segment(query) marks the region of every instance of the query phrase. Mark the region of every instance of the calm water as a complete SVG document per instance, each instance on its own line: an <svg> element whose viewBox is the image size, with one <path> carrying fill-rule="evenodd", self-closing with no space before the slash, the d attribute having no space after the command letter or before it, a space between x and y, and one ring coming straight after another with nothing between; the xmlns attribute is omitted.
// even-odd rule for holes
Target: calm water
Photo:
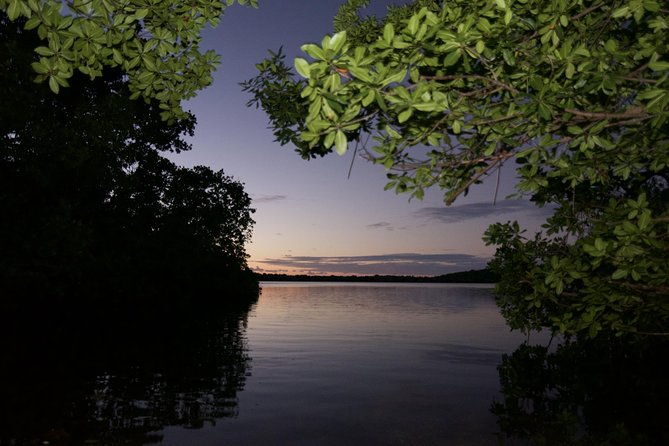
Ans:
<svg viewBox="0 0 669 446"><path fill-rule="evenodd" d="M487 286L391 284L320 284L264 283L261 298L249 314L245 336L251 361L243 390L237 394L237 415L198 430L169 427L161 432L164 445L268 445L272 444L337 445L351 444L370 445L496 445L496 421L489 407L498 396L499 379L496 367L500 362L502 353L513 351L523 339L516 333L509 333Z"/></svg>
<svg viewBox="0 0 669 446"><path fill-rule="evenodd" d="M65 321L54 317L38 321L6 319L0 326L0 446L37 445L169 445L173 446L278 445L560 445L589 444L669 445L669 380L669 342L660 339L632 345L617 338L569 342L546 349L547 339L536 336L528 346L521 335L507 330L487 286L390 284L265 283L259 301L213 311L210 307L183 312L117 315L88 320L77 315Z"/></svg>

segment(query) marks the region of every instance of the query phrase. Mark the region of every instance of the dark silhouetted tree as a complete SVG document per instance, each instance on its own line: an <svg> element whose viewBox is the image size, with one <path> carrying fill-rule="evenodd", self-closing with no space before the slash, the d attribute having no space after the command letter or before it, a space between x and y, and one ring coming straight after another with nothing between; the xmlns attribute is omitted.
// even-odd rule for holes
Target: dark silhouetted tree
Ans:
<svg viewBox="0 0 669 446"><path fill-rule="evenodd" d="M126 79L122 72L109 69L92 81L77 73L70 79L71 86L54 96L45 85L30 82L30 72L36 38L32 32L22 31L22 24L0 17L0 144L0 286L4 295L13 294L54 301L115 295L108 303L142 296L147 303L162 300L167 304L166 293L188 302L187 296L249 290L257 294L257 284L246 264L245 244L249 239L253 222L249 198L242 185L223 173L204 167L180 168L160 154L167 151L178 152L191 149L181 136L193 134L195 119L191 114L169 125L160 118L161 110L157 103L131 99Z"/></svg>

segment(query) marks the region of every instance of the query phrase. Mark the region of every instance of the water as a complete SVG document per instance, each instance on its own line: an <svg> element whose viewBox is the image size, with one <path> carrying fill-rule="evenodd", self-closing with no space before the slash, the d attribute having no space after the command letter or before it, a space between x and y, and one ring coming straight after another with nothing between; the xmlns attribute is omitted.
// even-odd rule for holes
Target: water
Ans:
<svg viewBox="0 0 669 446"><path fill-rule="evenodd" d="M163 445L236 445L305 444L332 445L353 444L376 445L482 445L497 444L495 418L490 412L491 402L498 397L499 380L496 368L503 352L511 352L523 339L505 326L487 286L420 284L322 284L264 283L261 297L250 313L246 334L251 360L251 373L238 397L239 416L198 431L170 428L163 431Z"/></svg>
<svg viewBox="0 0 669 446"><path fill-rule="evenodd" d="M105 321L82 321L78 315L64 323L41 318L37 325L25 320L0 325L0 350L3 356L0 372L0 446L35 445L171 445L175 446L278 445L460 445L669 444L669 381L665 379L669 364L669 342L659 339L631 344L616 337L546 346L548 339L534 335L534 345L523 345L524 337L507 329L487 285L265 283L259 301L215 312L209 308L173 317L168 311Z"/></svg>

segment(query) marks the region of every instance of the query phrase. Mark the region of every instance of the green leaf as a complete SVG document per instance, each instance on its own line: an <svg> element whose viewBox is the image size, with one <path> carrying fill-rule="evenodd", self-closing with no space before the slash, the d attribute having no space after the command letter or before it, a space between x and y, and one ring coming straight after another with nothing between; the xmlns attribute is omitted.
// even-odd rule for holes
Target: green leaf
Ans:
<svg viewBox="0 0 669 446"><path fill-rule="evenodd" d="M510 8L505 10L504 21L505 25L509 25L513 16L513 13L511 9Z"/></svg>
<svg viewBox="0 0 669 446"><path fill-rule="evenodd" d="M388 84L402 82L406 76L406 70L402 70L394 73L388 76L383 80L382 85L385 86L390 85Z"/></svg>
<svg viewBox="0 0 669 446"><path fill-rule="evenodd" d="M335 138L335 149L336 153L340 155L344 155L346 153L348 146L348 144L346 136L344 132L340 130L337 130Z"/></svg>
<svg viewBox="0 0 669 446"><path fill-rule="evenodd" d="M303 77L308 79L310 76L310 65L305 59L297 57L299 58L295 58L294 63L295 68L298 73Z"/></svg>
<svg viewBox="0 0 669 446"><path fill-rule="evenodd" d="M630 8L629 10L629 6L624 6L613 11L611 15L612 18L618 18L625 17L629 14Z"/></svg>
<svg viewBox="0 0 669 446"><path fill-rule="evenodd" d="M410 108L409 108L405 110L398 115L398 121L399 123L403 123L405 122L411 117L412 113L412 109Z"/></svg>
<svg viewBox="0 0 669 446"><path fill-rule="evenodd" d="M367 68L356 67L350 66L349 69L352 75L356 78L363 81L364 82L372 82L372 79Z"/></svg>
<svg viewBox="0 0 669 446"><path fill-rule="evenodd" d="M657 60L658 61L649 62L648 65L653 71L662 71L669 70L669 61L665 61Z"/></svg>
<svg viewBox="0 0 669 446"><path fill-rule="evenodd" d="M565 72L566 77L570 80L573 76L576 70L576 69L573 63L569 62L568 63Z"/></svg>
<svg viewBox="0 0 669 446"><path fill-rule="evenodd" d="M383 35L384 41L389 45L391 44L395 35L394 27L392 23L388 23L384 26Z"/></svg>
<svg viewBox="0 0 669 446"><path fill-rule="evenodd" d="M59 92L60 87L58 82L57 81L54 76L50 76L48 82L50 88L52 92L58 94Z"/></svg>
<svg viewBox="0 0 669 446"><path fill-rule="evenodd" d="M35 62L31 64L32 69L39 74L45 74L49 72L49 69L42 60L41 62Z"/></svg>
<svg viewBox="0 0 669 446"><path fill-rule="evenodd" d="M455 64L460 59L461 53L459 50L455 50L446 56L442 64L445 67L449 67Z"/></svg>
<svg viewBox="0 0 669 446"><path fill-rule="evenodd" d="M425 103L418 103L412 104L412 107L417 110L425 112L429 112L440 111L444 109L438 104L433 102L427 102Z"/></svg>
<svg viewBox="0 0 669 446"><path fill-rule="evenodd" d="M339 53L343 47L346 41L346 31L342 31L333 35L329 43L329 48L336 53Z"/></svg>
<svg viewBox="0 0 669 446"><path fill-rule="evenodd" d="M326 60L326 56L324 51L317 45L313 44L306 44L301 46L301 50L313 58L319 60Z"/></svg>
<svg viewBox="0 0 669 446"><path fill-rule="evenodd" d="M8 18L12 21L16 20L19 16L21 11L19 0L11 0L8 7L7 8L7 12Z"/></svg>
<svg viewBox="0 0 669 446"><path fill-rule="evenodd" d="M375 90L371 89L370 88L368 92L366 95L363 99L361 104L365 107L369 106L374 100L375 98Z"/></svg>
<svg viewBox="0 0 669 446"><path fill-rule="evenodd" d="M145 18L149 13L149 9L147 8L142 8L144 9L139 9L135 12L134 16L135 20L141 20Z"/></svg>
<svg viewBox="0 0 669 446"><path fill-rule="evenodd" d="M323 144L326 148L331 148L334 142L335 136L335 132L330 132L325 136Z"/></svg>
<svg viewBox="0 0 669 446"><path fill-rule="evenodd" d="M419 18L418 14L414 14L409 20L408 22L407 29L411 35L416 35L419 25Z"/></svg>
<svg viewBox="0 0 669 446"><path fill-rule="evenodd" d="M42 56L52 56L55 54L54 51L47 47L42 46L38 46L34 51L38 54Z"/></svg>
<svg viewBox="0 0 669 446"><path fill-rule="evenodd" d="M628 271L624 269L618 269L612 274L611 278L614 280L618 280L627 277L628 273Z"/></svg>
<svg viewBox="0 0 669 446"><path fill-rule="evenodd" d="M485 48L485 42L481 40L478 40L476 44L476 51L480 54L482 54L484 52Z"/></svg>
<svg viewBox="0 0 669 446"><path fill-rule="evenodd" d="M651 214L649 210L644 210L639 217L638 224L639 229L644 230L648 227L652 219Z"/></svg>

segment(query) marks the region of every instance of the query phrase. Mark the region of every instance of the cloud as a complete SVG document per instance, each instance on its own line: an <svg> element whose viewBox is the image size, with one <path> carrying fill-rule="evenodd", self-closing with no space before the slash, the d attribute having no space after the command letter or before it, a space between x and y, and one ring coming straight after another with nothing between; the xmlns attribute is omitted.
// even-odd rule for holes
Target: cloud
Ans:
<svg viewBox="0 0 669 446"><path fill-rule="evenodd" d="M285 200L287 197L284 195L253 195L252 198L254 203L266 203L280 201Z"/></svg>
<svg viewBox="0 0 669 446"><path fill-rule="evenodd" d="M381 229L394 230L394 227L388 222L383 221L381 222L375 223L367 225L365 226L368 228L377 229Z"/></svg>
<svg viewBox="0 0 669 446"><path fill-rule="evenodd" d="M495 204L489 203L475 203L463 205L446 207L425 207L416 211L416 215L421 218L438 221L444 223L457 223L475 219L496 217L503 214L522 214L524 218L531 217L547 217L551 211L548 207L540 208L530 201L524 200L504 200Z"/></svg>
<svg viewBox="0 0 669 446"><path fill-rule="evenodd" d="M298 272L307 272L311 274L374 275L406 275L429 276L461 271L484 268L489 259L469 254L455 253L437 254L398 253L381 255L353 256L286 256L276 259L265 259L254 263L262 264L273 269L292 270Z"/></svg>

